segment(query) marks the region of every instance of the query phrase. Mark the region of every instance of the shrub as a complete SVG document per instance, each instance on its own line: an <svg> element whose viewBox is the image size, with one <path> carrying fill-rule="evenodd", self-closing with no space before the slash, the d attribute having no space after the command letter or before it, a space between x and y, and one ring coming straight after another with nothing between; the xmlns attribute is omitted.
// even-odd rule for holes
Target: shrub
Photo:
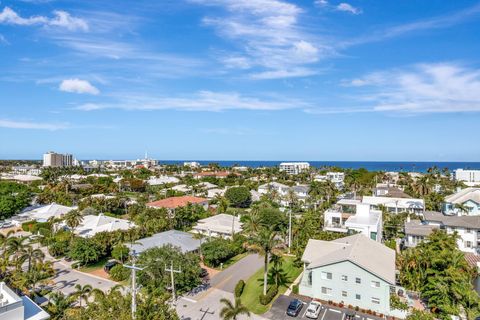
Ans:
<svg viewBox="0 0 480 320"><path fill-rule="evenodd" d="M59 257L64 255L68 252L69 248L69 242L67 241L57 240L48 247L49 254L53 256L54 257Z"/></svg>
<svg viewBox="0 0 480 320"><path fill-rule="evenodd" d="M292 291L294 294L298 294L299 292L299 286L300 285L296 284L292 286Z"/></svg>
<svg viewBox="0 0 480 320"><path fill-rule="evenodd" d="M125 268L123 265L119 264L118 264L111 268L110 273L109 273L112 280L117 281L121 281L125 280L129 277L130 273L129 269Z"/></svg>
<svg viewBox="0 0 480 320"><path fill-rule="evenodd" d="M124 245L118 245L114 247L111 254L114 259L124 262L128 257L129 255L129 249Z"/></svg>
<svg viewBox="0 0 480 320"><path fill-rule="evenodd" d="M202 253L204 261L207 266L214 267L218 266L223 263L237 254L239 248L236 248L234 243L230 240L218 238L219 239L213 239L202 244Z"/></svg>
<svg viewBox="0 0 480 320"><path fill-rule="evenodd" d="M245 285L244 279L243 281L241 278L241 281L240 279L235 287L235 297L240 297L242 295Z"/></svg>
<svg viewBox="0 0 480 320"><path fill-rule="evenodd" d="M263 305L268 305L278 293L278 287L274 286L271 286L268 290L266 295L261 294L259 297L259 302Z"/></svg>
<svg viewBox="0 0 480 320"><path fill-rule="evenodd" d="M90 239L82 238L76 238L72 243L70 248L69 255L72 259L77 260L82 264L87 264L92 263L98 261L102 257L100 250L94 241Z"/></svg>

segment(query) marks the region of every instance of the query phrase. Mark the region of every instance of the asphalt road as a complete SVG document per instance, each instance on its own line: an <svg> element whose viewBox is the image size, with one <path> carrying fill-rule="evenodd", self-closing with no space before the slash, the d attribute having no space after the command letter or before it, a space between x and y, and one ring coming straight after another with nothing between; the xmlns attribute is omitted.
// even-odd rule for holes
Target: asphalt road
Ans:
<svg viewBox="0 0 480 320"><path fill-rule="evenodd" d="M211 287L232 293L234 292L234 289L239 280L242 279L245 281L263 266L263 257L256 254L250 254L228 268L217 274L211 278L210 283Z"/></svg>

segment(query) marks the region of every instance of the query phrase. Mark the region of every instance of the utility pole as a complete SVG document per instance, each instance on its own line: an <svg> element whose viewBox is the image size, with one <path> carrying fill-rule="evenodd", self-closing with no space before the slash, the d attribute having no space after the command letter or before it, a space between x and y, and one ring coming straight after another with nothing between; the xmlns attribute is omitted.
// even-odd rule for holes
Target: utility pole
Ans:
<svg viewBox="0 0 480 320"><path fill-rule="evenodd" d="M181 269L179 270L174 270L173 267L173 261L171 261L171 265L169 270L166 266L165 264L165 270L166 272L170 272L171 276L171 281L172 287L171 285L172 293L172 294L174 305L176 302L175 283L174 280L174 273L181 273Z"/></svg>
<svg viewBox="0 0 480 320"><path fill-rule="evenodd" d="M144 269L144 268L137 267L135 263L135 253L133 253L132 257L133 262L132 265L126 265L124 264L123 266L129 269L131 269L132 275L131 274L132 282L132 298L131 307L132 319L135 319L136 313L136 295L137 291L136 282L136 270L140 271Z"/></svg>
<svg viewBox="0 0 480 320"><path fill-rule="evenodd" d="M292 208L290 208L289 213L289 231L288 238L288 253L290 254L291 245L292 237L292 219Z"/></svg>

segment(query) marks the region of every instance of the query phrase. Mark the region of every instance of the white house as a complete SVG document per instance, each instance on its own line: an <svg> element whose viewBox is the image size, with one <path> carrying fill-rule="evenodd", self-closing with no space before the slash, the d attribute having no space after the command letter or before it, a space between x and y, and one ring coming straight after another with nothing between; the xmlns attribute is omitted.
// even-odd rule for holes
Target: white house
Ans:
<svg viewBox="0 0 480 320"><path fill-rule="evenodd" d="M295 175L300 173L309 169L310 165L308 162L284 162L279 165L279 170L285 172L289 174Z"/></svg>
<svg viewBox="0 0 480 320"><path fill-rule="evenodd" d="M42 170L42 168L38 168L34 166L14 166L13 165L12 170L13 175L25 175L38 176L41 174Z"/></svg>
<svg viewBox="0 0 480 320"><path fill-rule="evenodd" d="M305 185L296 185L291 187L277 182L271 182L266 184L260 185L258 188L258 193L263 194L268 194L275 191L280 199L279 203L283 206L287 206L289 205L287 197L292 190L294 194L298 200L304 202L308 196L309 186Z"/></svg>
<svg viewBox="0 0 480 320"><path fill-rule="evenodd" d="M324 214L324 230L328 231L345 233L352 232L358 232L373 240L380 242L382 241L382 233L383 229L382 218L382 212L378 210L373 210L369 204L358 203L355 207L356 210L354 214L342 211L340 206L336 206L333 208L327 210Z"/></svg>
<svg viewBox="0 0 480 320"><path fill-rule="evenodd" d="M185 162L184 161L183 166L193 168L199 168L201 166L199 162L191 161L187 162Z"/></svg>
<svg viewBox="0 0 480 320"><path fill-rule="evenodd" d="M199 220L195 226L194 226L192 231L206 236L229 238L232 236L232 233L238 233L242 231L242 224L240 221L239 217L227 214L219 214L203 219Z"/></svg>
<svg viewBox="0 0 480 320"><path fill-rule="evenodd" d="M445 201L442 210L444 214L451 215L480 215L480 188L469 187L459 191L456 193L449 196L445 197ZM464 207L464 211L459 205Z"/></svg>
<svg viewBox="0 0 480 320"><path fill-rule="evenodd" d="M328 172L324 175L316 175L314 178L315 181L323 182L324 181L329 181L333 183L336 187L338 189L342 189L344 185L345 173L343 172Z"/></svg>
<svg viewBox="0 0 480 320"><path fill-rule="evenodd" d="M346 306L350 305L369 310L385 315L405 318L406 312L390 308L390 298L391 292L397 292L395 272L395 251L376 241L370 239L362 234L357 234L331 241L316 240L310 239L304 252L302 258L304 265L304 272L299 287L299 294L321 300L342 303Z"/></svg>
<svg viewBox="0 0 480 320"><path fill-rule="evenodd" d="M128 230L136 226L134 223L128 220L106 216L102 214L97 215L87 215L83 217L83 220L77 228L75 228L75 233L81 237L88 238L93 236L98 233L103 232L111 232L119 230Z"/></svg>
<svg viewBox="0 0 480 320"><path fill-rule="evenodd" d="M479 185L480 187L480 170L470 170L458 169L454 171L454 175L453 176L456 181L461 181L467 185L468 186L472 186Z"/></svg>
<svg viewBox="0 0 480 320"><path fill-rule="evenodd" d="M159 177L152 177L148 180L147 181L148 184L152 186L166 184L175 184L180 182L180 181L177 177L163 175Z"/></svg>
<svg viewBox="0 0 480 320"><path fill-rule="evenodd" d="M71 211L76 209L79 207L71 207L60 205L55 203L51 203L51 204L38 207L33 207L29 210L28 208L18 215L23 221L34 220L38 222L45 222L52 217L57 218L62 218L66 214Z"/></svg>
<svg viewBox="0 0 480 320"><path fill-rule="evenodd" d="M369 204L375 209L380 209L381 206L384 206L388 212L393 213L399 213L406 212L415 214L419 215L423 213L425 209L425 204L423 199L409 198L384 197L368 196L363 196L361 202Z"/></svg>
<svg viewBox="0 0 480 320"><path fill-rule="evenodd" d="M45 320L50 318L50 315L34 302L27 296L19 296L8 287L4 282L0 282L0 320Z"/></svg>
<svg viewBox="0 0 480 320"><path fill-rule="evenodd" d="M218 196L223 196L225 193L227 189L225 188L222 189L218 188L214 188L212 189L208 189L207 192L207 197L208 199L212 199Z"/></svg>
<svg viewBox="0 0 480 320"><path fill-rule="evenodd" d="M426 211L424 214L424 220L421 222L416 220L405 223L405 237L404 242L406 246L411 247L415 246L422 241L436 229L445 230L449 234L456 232L459 237L457 240L457 246L462 251L471 253L480 254L480 216L449 216L438 212Z"/></svg>

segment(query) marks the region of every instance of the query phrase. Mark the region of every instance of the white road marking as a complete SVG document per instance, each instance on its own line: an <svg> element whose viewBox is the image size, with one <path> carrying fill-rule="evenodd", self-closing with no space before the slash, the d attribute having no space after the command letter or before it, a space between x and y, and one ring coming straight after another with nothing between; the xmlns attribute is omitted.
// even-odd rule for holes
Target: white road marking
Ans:
<svg viewBox="0 0 480 320"><path fill-rule="evenodd" d="M185 300L192 303L197 303L197 301L186 297L181 297L181 299Z"/></svg>
<svg viewBox="0 0 480 320"><path fill-rule="evenodd" d="M324 320L326 314L328 310L329 309L325 309L322 317L321 320Z"/></svg>
<svg viewBox="0 0 480 320"><path fill-rule="evenodd" d="M328 309L328 311L330 311L338 313L342 313L342 311L334 309Z"/></svg>

